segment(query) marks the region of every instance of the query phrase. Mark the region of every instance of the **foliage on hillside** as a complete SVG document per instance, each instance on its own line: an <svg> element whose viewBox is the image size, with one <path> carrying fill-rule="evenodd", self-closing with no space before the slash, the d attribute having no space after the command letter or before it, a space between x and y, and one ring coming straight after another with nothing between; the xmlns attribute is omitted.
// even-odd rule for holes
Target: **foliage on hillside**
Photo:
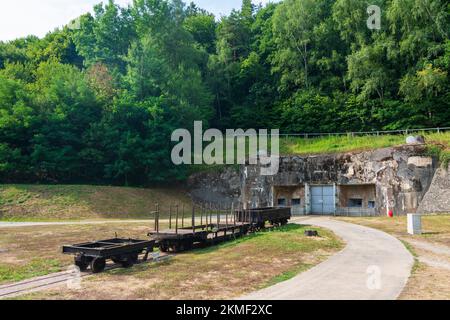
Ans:
<svg viewBox="0 0 450 320"><path fill-rule="evenodd" d="M136 0L130 7L122 8L111 1L95 6L94 13L81 16L79 29L63 28L50 33L43 39L30 37L0 44L0 182L106 183L141 185L185 178L189 171L185 166L174 167L170 160L170 134L176 128L191 128L194 118L216 128L279 128L284 132L328 132L450 126L450 94L448 73L450 68L449 3L443 0L375 0L382 10L382 30L372 31L367 28L366 2L358 0L288 0L257 8L248 0L243 0L242 8L217 21L213 15L191 4L187 6L179 0Z"/></svg>

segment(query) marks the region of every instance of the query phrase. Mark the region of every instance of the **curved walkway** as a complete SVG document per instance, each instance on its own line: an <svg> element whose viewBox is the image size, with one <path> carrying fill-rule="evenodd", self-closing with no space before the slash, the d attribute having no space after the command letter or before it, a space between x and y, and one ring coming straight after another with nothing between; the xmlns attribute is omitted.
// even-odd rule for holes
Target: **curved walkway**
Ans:
<svg viewBox="0 0 450 320"><path fill-rule="evenodd" d="M414 262L413 257L399 240L383 232L370 228L334 220L326 217L296 218L293 222L301 224L308 224L326 228L332 231L347 243L346 248L326 261L311 269L289 280L253 293L241 298L245 300L390 300L397 299L407 282Z"/></svg>

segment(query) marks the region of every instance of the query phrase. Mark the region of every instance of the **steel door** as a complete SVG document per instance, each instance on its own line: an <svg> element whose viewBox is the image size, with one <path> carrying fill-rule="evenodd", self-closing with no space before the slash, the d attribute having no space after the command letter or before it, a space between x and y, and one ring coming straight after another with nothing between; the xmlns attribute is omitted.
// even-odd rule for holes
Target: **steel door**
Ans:
<svg viewBox="0 0 450 320"><path fill-rule="evenodd" d="M314 214L326 215L330 214L334 214L335 207L335 203L334 186L323 185L321 186L311 186L311 213Z"/></svg>

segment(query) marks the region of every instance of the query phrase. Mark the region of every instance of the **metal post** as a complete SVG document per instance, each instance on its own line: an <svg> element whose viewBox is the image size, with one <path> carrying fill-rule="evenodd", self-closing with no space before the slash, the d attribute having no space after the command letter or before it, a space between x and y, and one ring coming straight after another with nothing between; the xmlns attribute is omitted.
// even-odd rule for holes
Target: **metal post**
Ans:
<svg viewBox="0 0 450 320"><path fill-rule="evenodd" d="M208 227L208 213L207 211L204 203L202 203L202 210L204 211L205 215L205 228L207 231Z"/></svg>
<svg viewBox="0 0 450 320"><path fill-rule="evenodd" d="M176 205L176 234L178 234L178 226L179 210L179 205Z"/></svg>
<svg viewBox="0 0 450 320"><path fill-rule="evenodd" d="M159 232L159 204L156 204L155 209L155 230L158 234Z"/></svg>
<svg viewBox="0 0 450 320"><path fill-rule="evenodd" d="M192 211L192 226L193 232L195 235L195 204L193 204Z"/></svg>
<svg viewBox="0 0 450 320"><path fill-rule="evenodd" d="M172 205L170 205L169 210L169 229L172 229Z"/></svg>
<svg viewBox="0 0 450 320"><path fill-rule="evenodd" d="M236 211L234 209L234 201L232 204L233 221L234 227L236 227ZM234 235L234 231L235 231L234 229L233 233Z"/></svg>
<svg viewBox="0 0 450 320"><path fill-rule="evenodd" d="M210 218L211 230L212 228L212 215L213 209L211 201L209 204L210 211L209 216L210 214Z"/></svg>
<svg viewBox="0 0 450 320"><path fill-rule="evenodd" d="M182 208L182 228L184 228L185 211L185 206L183 203Z"/></svg>
<svg viewBox="0 0 450 320"><path fill-rule="evenodd" d="M217 228L221 227L220 226L220 204L218 204L217 207L217 226L218 226Z"/></svg>
<svg viewBox="0 0 450 320"><path fill-rule="evenodd" d="M201 211L200 209L201 216L201 220L200 224L202 227L202 231L204 229L203 226L203 212L204 208L205 207L201 206Z"/></svg>
<svg viewBox="0 0 450 320"><path fill-rule="evenodd" d="M225 237L227 235L228 225L228 211L225 206L226 218L226 222Z"/></svg>

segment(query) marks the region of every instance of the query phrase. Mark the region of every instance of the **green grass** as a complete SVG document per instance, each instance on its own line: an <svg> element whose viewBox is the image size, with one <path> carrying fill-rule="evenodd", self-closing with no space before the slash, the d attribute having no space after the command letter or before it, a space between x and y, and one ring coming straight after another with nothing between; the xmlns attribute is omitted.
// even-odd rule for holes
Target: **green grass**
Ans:
<svg viewBox="0 0 450 320"><path fill-rule="evenodd" d="M300 264L285 272L272 278L264 284L264 288L272 286L282 282L287 281L293 278L303 272L306 271L312 267L312 265L306 264Z"/></svg>
<svg viewBox="0 0 450 320"><path fill-rule="evenodd" d="M311 138L307 139L298 137L281 138L280 143L280 154L285 155L317 154L326 153L336 153L371 150L379 148L391 147L405 144L406 136L400 135L368 135L366 136L331 136L316 138ZM428 144L439 145L440 149L444 149L450 148L450 131L443 133L422 133Z"/></svg>
<svg viewBox="0 0 450 320"><path fill-rule="evenodd" d="M177 188L150 188L152 189L80 185L24 185L12 184L10 185L0 185L0 220L7 221L47 221L93 219L133 219L152 218L156 203L166 210L169 203L190 206L192 202L185 191Z"/></svg>
<svg viewBox="0 0 450 320"><path fill-rule="evenodd" d="M411 274L415 274L419 269L421 265L420 260L419 262L418 256L413 246L405 240L399 239L403 244L408 251L410 252L414 259L414 263L411 272Z"/></svg>
<svg viewBox="0 0 450 320"><path fill-rule="evenodd" d="M54 259L42 259L36 258L29 263L23 266L0 265L0 283L11 282L16 282L35 277L43 276L52 273L61 271L62 267L59 261Z"/></svg>

